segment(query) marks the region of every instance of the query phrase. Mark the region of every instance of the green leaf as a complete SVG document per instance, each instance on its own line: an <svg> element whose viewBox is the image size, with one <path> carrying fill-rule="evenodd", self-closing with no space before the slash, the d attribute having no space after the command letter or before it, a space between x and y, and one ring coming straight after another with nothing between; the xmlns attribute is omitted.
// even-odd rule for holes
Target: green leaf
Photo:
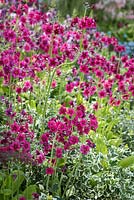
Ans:
<svg viewBox="0 0 134 200"><path fill-rule="evenodd" d="M1 192L5 195L3 196L10 196L12 194L12 190L10 189L5 189Z"/></svg>
<svg viewBox="0 0 134 200"><path fill-rule="evenodd" d="M9 92L9 88L5 86L3 86L2 89L4 93L8 94Z"/></svg>
<svg viewBox="0 0 134 200"><path fill-rule="evenodd" d="M53 194L57 194L59 187L59 183L57 181L57 184L55 180L54 183L52 185L50 190ZM51 190L52 190L53 191L51 191Z"/></svg>
<svg viewBox="0 0 134 200"><path fill-rule="evenodd" d="M103 168L108 169L109 167L108 163L106 159L102 159L104 160L101 160L101 165L102 163Z"/></svg>
<svg viewBox="0 0 134 200"><path fill-rule="evenodd" d="M81 143L86 143L87 138L86 135L81 135L80 140Z"/></svg>
<svg viewBox="0 0 134 200"><path fill-rule="evenodd" d="M105 155L106 154L108 153L107 147L104 142L102 138L97 138L96 143L96 148L98 152L100 152Z"/></svg>
<svg viewBox="0 0 134 200"><path fill-rule="evenodd" d="M79 92L77 95L77 100L76 98L77 105L79 105L83 103L83 98L81 94Z"/></svg>
<svg viewBox="0 0 134 200"><path fill-rule="evenodd" d="M38 104L37 109L37 113L40 115L42 115L42 108L40 104Z"/></svg>
<svg viewBox="0 0 134 200"><path fill-rule="evenodd" d="M31 109L35 109L36 111L36 101L35 100L31 100L29 104Z"/></svg>
<svg viewBox="0 0 134 200"><path fill-rule="evenodd" d="M120 167L125 168L130 167L128 166L134 165L134 156L130 156L128 157L127 157L119 161L119 163L118 163Z"/></svg>
<svg viewBox="0 0 134 200"><path fill-rule="evenodd" d="M52 195L48 195L47 198L47 200L53 200L53 196Z"/></svg>
<svg viewBox="0 0 134 200"><path fill-rule="evenodd" d="M111 131L107 131L109 132L105 132L105 137L106 135L107 140L109 140L113 138L113 132Z"/></svg>
<svg viewBox="0 0 134 200"><path fill-rule="evenodd" d="M66 107L70 107L70 106L69 102L73 100L71 96L70 98L69 94L67 97L66 95L64 102L66 105Z"/></svg>
<svg viewBox="0 0 134 200"><path fill-rule="evenodd" d="M44 71L40 71L42 72L37 72L37 76L43 80L45 78L46 72Z"/></svg>
<svg viewBox="0 0 134 200"><path fill-rule="evenodd" d="M0 193L4 195L5 196L13 196L17 191L18 190L19 190L22 183L25 177L24 178L24 173L21 171L16 171L18 170L14 171L11 175L7 176L7 177L3 183L2 188L1 186L1 191ZM13 176L17 177L14 179ZM9 197L8 198L9 200Z"/></svg>
<svg viewBox="0 0 134 200"><path fill-rule="evenodd" d="M0 174L0 183L3 179L3 178Z"/></svg>
<svg viewBox="0 0 134 200"><path fill-rule="evenodd" d="M75 187L73 186L66 191L66 196L69 197L73 195L74 193L75 195Z"/></svg>
<svg viewBox="0 0 134 200"><path fill-rule="evenodd" d="M12 191L14 195L20 187L24 180L25 179L24 172L19 170L17 172L17 170L13 172L14 173L12 174L16 176L16 178L13 182Z"/></svg>
<svg viewBox="0 0 134 200"><path fill-rule="evenodd" d="M122 141L122 139L120 138L116 138L118 139L113 139L109 140L109 144L114 146L119 147L121 145Z"/></svg>
<svg viewBox="0 0 134 200"><path fill-rule="evenodd" d="M4 198L3 194L0 193L0 200L4 200ZM6 200L6 199L5 198L5 200Z"/></svg>
<svg viewBox="0 0 134 200"><path fill-rule="evenodd" d="M97 181L95 179L91 178L90 181L91 186L93 187L97 185Z"/></svg>
<svg viewBox="0 0 134 200"><path fill-rule="evenodd" d="M23 196L27 197L26 198L26 199L31 200L33 200L32 194L35 192L36 192L36 185L31 185L27 187L23 193Z"/></svg>
<svg viewBox="0 0 134 200"><path fill-rule="evenodd" d="M20 96L26 100L29 100L29 95L26 93L21 93L21 95Z"/></svg>
<svg viewBox="0 0 134 200"><path fill-rule="evenodd" d="M10 175L6 177L5 181L4 181L2 186L1 187L2 192L4 189L10 189L11 188L13 183L13 179L11 175Z"/></svg>
<svg viewBox="0 0 134 200"><path fill-rule="evenodd" d="M65 158L61 158L57 160L57 167L63 167L65 164Z"/></svg>

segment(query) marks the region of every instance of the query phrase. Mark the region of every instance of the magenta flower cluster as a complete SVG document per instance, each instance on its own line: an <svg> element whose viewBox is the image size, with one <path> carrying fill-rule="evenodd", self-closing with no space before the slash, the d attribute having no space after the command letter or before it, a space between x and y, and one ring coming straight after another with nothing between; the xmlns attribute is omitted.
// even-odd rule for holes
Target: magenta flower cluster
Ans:
<svg viewBox="0 0 134 200"><path fill-rule="evenodd" d="M98 123L93 111L99 109L99 104L96 99L105 98L111 106L119 106L122 101L130 99L134 94L134 58L130 58L126 56L119 56L124 51L124 47L119 44L116 38L107 36L102 33L97 32L96 23L94 19L86 16L82 18L76 17L65 21L67 22L62 24L56 21L53 12L43 13L34 7L29 7L28 4L20 2L18 6L12 5L9 9L7 14L0 23L0 35L3 48L0 52L0 79L2 82L2 89L8 88L8 91L1 101L5 105L5 115L7 119L6 125L8 130L3 131L0 136L0 159L8 160L10 158L18 158L26 162L30 161L35 164L41 164L47 159L48 163L47 174L53 174L56 160L65 156L67 152L77 148L84 156L95 146L89 139L90 130L96 131L98 127ZM44 111L47 107L47 100L49 95L49 83L50 85L50 90L56 89L63 72L61 67L71 67L70 80L66 75L64 91L69 95L73 94L80 94L84 100L94 96L96 100L93 104L93 110L90 114L85 105L77 102L76 98L67 106L64 102L61 106L56 116L48 120L47 126L44 124L39 127L39 131L40 139L38 139L34 124L36 120L40 117L38 112L34 115L30 112L29 107L25 105L27 100L31 105L31 99L26 99L32 97L38 106L43 106L46 100ZM102 52L106 49L110 51L111 47L114 54L107 59ZM42 94L38 97L38 90L40 86L46 89L44 93L47 94L44 99ZM55 71L54 79L47 84L48 77ZM81 139L83 135L87 137L83 143ZM46 127L46 132L42 131L42 126ZM45 116L42 112L40 116ZM8 154L8 158L4 157ZM40 103L40 97L42 98Z"/></svg>

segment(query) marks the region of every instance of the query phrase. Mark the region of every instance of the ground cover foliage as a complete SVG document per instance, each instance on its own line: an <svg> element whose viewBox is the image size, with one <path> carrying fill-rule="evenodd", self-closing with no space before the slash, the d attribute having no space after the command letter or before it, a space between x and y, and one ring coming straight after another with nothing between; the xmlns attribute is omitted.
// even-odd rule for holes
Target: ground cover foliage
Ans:
<svg viewBox="0 0 134 200"><path fill-rule="evenodd" d="M42 12L37 6L34 1L26 2L23 1L18 4L7 5L7 4L2 5L0 19L0 121L0 199L3 200L46 200L54 199L57 200L86 200L91 199L116 200L132 200L134 197L133 187L134 181L134 163L133 146L134 128L133 124L134 118L133 104L134 88L134 58L121 54L125 51L125 47L121 45L116 38L97 31L97 26L95 21L90 15L86 16L86 9L83 17L68 18L62 23L59 22L55 10L51 10L47 12Z"/></svg>

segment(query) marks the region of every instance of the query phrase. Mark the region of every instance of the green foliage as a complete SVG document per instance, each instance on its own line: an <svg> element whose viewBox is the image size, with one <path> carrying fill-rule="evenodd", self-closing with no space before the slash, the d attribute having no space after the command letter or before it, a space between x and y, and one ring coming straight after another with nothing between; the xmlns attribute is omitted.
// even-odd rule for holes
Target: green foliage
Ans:
<svg viewBox="0 0 134 200"><path fill-rule="evenodd" d="M69 199L78 199L82 200L83 199L87 200L85 199L112 200L116 199L120 200L122 199L124 200L128 200L126 199L132 200L134 195L133 191L134 183L133 184L134 178L133 171L132 171L128 169L124 169L120 168L117 164L119 159L119 154L121 155L120 156L125 153L120 148L120 150L114 147L109 149L109 151L108 156L103 156L101 153L97 154L95 152L91 152L88 158L83 159L83 161L80 166L75 177L75 183L70 185L70 189L73 188L72 193Z"/></svg>
<svg viewBox="0 0 134 200"><path fill-rule="evenodd" d="M36 193L36 186L34 185L27 185L25 189L23 191L22 189L22 185L26 180L24 172L19 170L16 170L9 174L7 171L7 174L3 173L0 174L0 199L3 200L18 200L18 197L24 196L25 197L29 200L31 200L33 199L32 195L35 191Z"/></svg>
<svg viewBox="0 0 134 200"><path fill-rule="evenodd" d="M73 16L84 16L85 10L86 7L87 9L87 15L90 15L92 12L92 14L97 21L98 25L98 29L100 29L100 31L108 32L119 39L119 41L134 41L134 37L133 33L134 25L133 20L129 19L128 19L125 17L118 17L112 18L106 8L107 4L105 6L103 9L98 9L100 8L93 10L91 9L93 5L100 1L98 0L86 0L88 1L82 0L48 0L44 0L43 2L49 5L47 6L51 8L56 8L58 12L59 19L62 20L68 15ZM125 6L125 8L123 8L120 10L116 8L116 13L117 15L120 11L123 13L127 16L129 11L133 10L133 4L131 5L128 1ZM85 2L86 2L88 6L85 6Z"/></svg>
<svg viewBox="0 0 134 200"><path fill-rule="evenodd" d="M45 0L43 1L49 5L49 7L56 8L58 10L59 16L61 19L66 17L67 15L74 16L83 16L85 11L86 5L85 7L85 2L89 5L88 8L92 7L91 6L97 2L99 1L97 0L86 0L88 1L82 0L70 0L72 1L68 0L61 0L55 1L57 0L53 0L47 1L49 0ZM89 13L89 8L88 10Z"/></svg>
<svg viewBox="0 0 134 200"><path fill-rule="evenodd" d="M120 166L124 168L128 167L132 165L134 165L134 156L131 156L127 157L119 161L119 166Z"/></svg>

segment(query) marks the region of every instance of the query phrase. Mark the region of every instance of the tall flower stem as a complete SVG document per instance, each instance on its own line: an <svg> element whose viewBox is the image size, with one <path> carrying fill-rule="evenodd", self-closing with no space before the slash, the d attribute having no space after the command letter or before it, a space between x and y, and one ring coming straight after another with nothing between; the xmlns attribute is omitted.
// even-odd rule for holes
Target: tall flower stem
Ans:
<svg viewBox="0 0 134 200"><path fill-rule="evenodd" d="M48 80L48 86L46 92L46 96L44 105L43 114L42 120L44 121L44 120L46 116L47 106L48 100L50 93L51 85L54 77L57 70L58 69L66 65L70 65L74 64L77 60L79 56L80 52L79 52L77 56L74 60L74 61L66 63L68 62L66 62L59 65L53 70L52 75L50 73L50 78Z"/></svg>
<svg viewBox="0 0 134 200"><path fill-rule="evenodd" d="M76 173L76 171L78 167L78 166L80 163L81 157L81 153L80 155L77 162L75 164L70 176L67 183L64 191L62 196L63 200L66 194L66 190L67 191L69 185L74 173ZM68 195L68 197L69 197L69 196ZM68 198L67 197L67 199L68 199Z"/></svg>
<svg viewBox="0 0 134 200"><path fill-rule="evenodd" d="M63 177L63 173L62 171L59 183L59 196L61 196L61 185Z"/></svg>
<svg viewBox="0 0 134 200"><path fill-rule="evenodd" d="M53 156L54 149L54 145L56 140L56 134L57 136L56 132L53 140L51 152L50 163L51 164ZM50 177L48 174L46 186L46 190L49 191L48 189L49 185L49 181Z"/></svg>
<svg viewBox="0 0 134 200"><path fill-rule="evenodd" d="M77 166L75 169L76 169L74 173L75 173L74 177L71 182L70 188L72 188L75 181L76 175L79 167L81 163L82 155L81 153L78 161ZM69 193L66 198L68 200L68 199L70 195L71 190L70 189Z"/></svg>

